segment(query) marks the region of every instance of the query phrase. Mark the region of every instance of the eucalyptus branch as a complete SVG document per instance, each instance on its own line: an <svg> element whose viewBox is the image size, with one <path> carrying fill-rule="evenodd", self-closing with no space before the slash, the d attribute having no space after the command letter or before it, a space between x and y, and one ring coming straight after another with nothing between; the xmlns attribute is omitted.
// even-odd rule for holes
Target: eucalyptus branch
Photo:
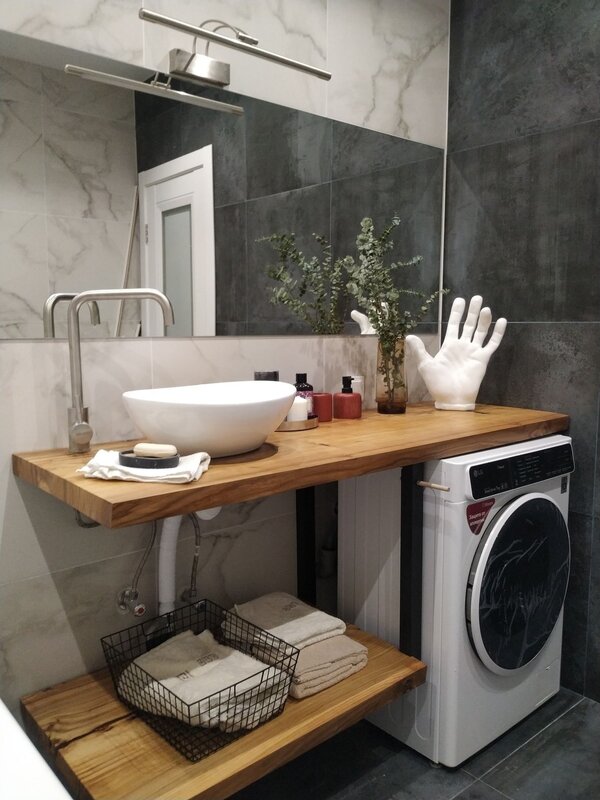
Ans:
<svg viewBox="0 0 600 800"><path fill-rule="evenodd" d="M267 266L267 275L280 285L270 288L270 303L286 306L295 315L310 326L315 334L334 334L341 333L343 329L343 319L341 315L341 307L346 288L346 270L348 258L332 259L330 244L324 236L312 234L322 251L321 258L316 257L308 258L297 248L294 233L269 235L258 240L259 242L268 241L278 255L278 264Z"/></svg>
<svg viewBox="0 0 600 800"><path fill-rule="evenodd" d="M403 348L397 348L397 342L404 339L420 322L440 295L439 291L429 294L419 290L399 287L396 274L416 266L422 261L422 256L415 256L406 261L389 261L389 255L395 246L391 236L401 221L396 213L378 237L375 232L373 220L367 217L362 220L360 232L356 239L358 257L347 264L349 279L346 287L367 316L378 336L382 358L378 369L383 376L389 397L393 397L393 390L403 386L402 365L404 358ZM404 300L409 300L410 307L404 307Z"/></svg>

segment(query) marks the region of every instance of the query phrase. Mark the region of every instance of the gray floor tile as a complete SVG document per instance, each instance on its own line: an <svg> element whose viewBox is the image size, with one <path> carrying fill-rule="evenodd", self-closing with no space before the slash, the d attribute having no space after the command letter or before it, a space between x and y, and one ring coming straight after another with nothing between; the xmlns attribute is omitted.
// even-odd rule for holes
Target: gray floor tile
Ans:
<svg viewBox="0 0 600 800"><path fill-rule="evenodd" d="M452 800L506 800L506 796L500 793L480 780L473 783Z"/></svg>
<svg viewBox="0 0 600 800"><path fill-rule="evenodd" d="M589 800L600 797L600 704L585 699L544 730L485 776L486 783L514 800Z"/></svg>
<svg viewBox="0 0 600 800"><path fill-rule="evenodd" d="M233 796L231 800L303 800L309 797L313 800L449 800L473 783L473 778L461 770L449 770L431 767L427 760L397 742L391 737L366 722L361 722L293 761Z"/></svg>
<svg viewBox="0 0 600 800"><path fill-rule="evenodd" d="M483 750L462 764L462 768L475 777L480 777L497 765L508 756L522 746L541 731L576 704L581 701L581 696L567 689L562 689L545 704Z"/></svg>

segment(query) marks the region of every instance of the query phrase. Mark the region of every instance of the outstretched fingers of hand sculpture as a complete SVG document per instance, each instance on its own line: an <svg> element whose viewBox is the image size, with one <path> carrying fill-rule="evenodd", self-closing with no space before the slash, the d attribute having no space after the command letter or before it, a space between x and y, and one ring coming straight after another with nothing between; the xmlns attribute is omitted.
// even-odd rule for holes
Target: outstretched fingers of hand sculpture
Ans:
<svg viewBox="0 0 600 800"><path fill-rule="evenodd" d="M406 343L416 359L418 369L423 364L429 361L433 361L433 357L426 350L424 342L417 336L413 335L407 335L405 341Z"/></svg>
<svg viewBox="0 0 600 800"><path fill-rule="evenodd" d="M498 318L495 324L493 332L488 342L483 349L487 356L487 361L498 347L501 342L507 327L507 322L506 318Z"/></svg>
<svg viewBox="0 0 600 800"><path fill-rule="evenodd" d="M480 296L473 296L471 299L468 310L467 315L463 328L461 339L465 340L470 342L478 324L483 298ZM464 300L461 307L464 309Z"/></svg>

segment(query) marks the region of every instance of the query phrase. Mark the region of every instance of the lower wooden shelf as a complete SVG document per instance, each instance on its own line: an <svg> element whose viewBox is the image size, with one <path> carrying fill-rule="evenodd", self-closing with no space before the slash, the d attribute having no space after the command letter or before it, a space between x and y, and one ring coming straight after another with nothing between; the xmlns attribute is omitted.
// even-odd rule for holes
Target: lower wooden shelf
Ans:
<svg viewBox="0 0 600 800"><path fill-rule="evenodd" d="M117 699L106 671L86 675L22 698L23 715L29 735L58 773L74 796L82 800L221 800L351 725L425 680L426 666L419 660L400 652L394 647L350 625L347 634L369 648L369 661L365 668L334 686L301 701L288 700L283 714L195 764L189 762L133 714Z"/></svg>

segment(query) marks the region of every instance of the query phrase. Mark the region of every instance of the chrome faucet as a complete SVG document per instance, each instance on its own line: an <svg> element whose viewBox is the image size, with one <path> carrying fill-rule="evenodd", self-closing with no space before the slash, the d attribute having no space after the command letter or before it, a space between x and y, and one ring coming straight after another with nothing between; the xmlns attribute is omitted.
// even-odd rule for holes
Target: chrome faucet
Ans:
<svg viewBox="0 0 600 800"><path fill-rule="evenodd" d="M43 329L45 338L55 338L55 328L54 311L57 304L62 301L72 300L78 293L55 293L50 295L45 302L43 309ZM89 305L91 324L95 326L100 324L101 320L97 303L92 300Z"/></svg>
<svg viewBox="0 0 600 800"><path fill-rule="evenodd" d="M68 310L68 335L72 401L72 406L68 411L69 453L84 453L89 451L93 432L88 420L88 410L83 404L81 354L80 343L79 310L83 304L104 300L147 299L155 300L161 306L165 326L173 325L174 319L173 309L170 301L162 292L150 288L91 290L79 293L71 300Z"/></svg>

